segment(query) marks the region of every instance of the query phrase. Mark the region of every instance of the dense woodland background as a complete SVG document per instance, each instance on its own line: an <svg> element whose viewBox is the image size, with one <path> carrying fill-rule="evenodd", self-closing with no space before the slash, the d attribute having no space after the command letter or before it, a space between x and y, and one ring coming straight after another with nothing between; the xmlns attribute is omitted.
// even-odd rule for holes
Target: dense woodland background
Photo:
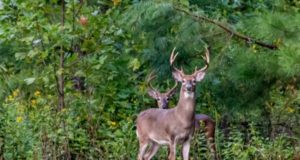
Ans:
<svg viewBox="0 0 300 160"><path fill-rule="evenodd" d="M121 159L136 159L138 145L135 133L135 118L140 111L156 106L156 102L147 95L146 77L152 70L156 71L158 77L153 84L163 92L174 85L171 75L168 58L175 45L180 53L176 62L176 66L182 66L191 73L195 66L203 66L202 54L206 45L211 47L211 62L205 79L197 85L197 113L205 113L214 118L217 124L216 139L218 154L225 160L247 160L251 159L270 160L299 159L300 144L300 2L296 0L147 0L88 0L0 0L0 159ZM190 155L192 159L210 159L203 133L198 132L194 137ZM165 159L167 152L164 147L154 159ZM176 105L178 94L171 101L171 106ZM231 31L224 30L217 24L228 27ZM241 34L247 36L246 40L238 36ZM258 40L266 45L257 44Z"/></svg>

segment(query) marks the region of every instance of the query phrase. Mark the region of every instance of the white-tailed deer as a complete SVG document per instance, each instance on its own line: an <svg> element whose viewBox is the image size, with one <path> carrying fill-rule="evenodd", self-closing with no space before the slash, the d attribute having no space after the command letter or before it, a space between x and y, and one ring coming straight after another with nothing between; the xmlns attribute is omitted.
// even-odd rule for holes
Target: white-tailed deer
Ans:
<svg viewBox="0 0 300 160"><path fill-rule="evenodd" d="M157 104L158 108L164 109L168 109L169 108L168 103L169 105L169 99L176 93L176 89L178 84L177 80L174 86L166 92L164 93L162 93L155 89L151 84L151 81L156 77L153 74L153 72L151 72L147 80L148 91L148 95L153 98L157 101Z"/></svg>
<svg viewBox="0 0 300 160"><path fill-rule="evenodd" d="M203 68L199 70L195 70L194 74L188 75L184 74L183 70L180 70L173 66L173 63L177 55L178 54L174 55L175 48L172 52L170 59L170 63L173 68L172 74L175 80L182 83L180 92L180 96L179 100L177 104L174 108L168 109L160 109L154 108L146 110L140 113L137 118L137 135L139 142L139 151L138 158L139 160L150 159L157 151L160 145L169 145L169 151L168 160L176 160L176 144L182 144L182 155L184 160L188 160L189 156L190 143L192 136L194 132L195 124L195 94L196 82L200 81L204 78L206 69L208 68L209 58L209 52L206 48L205 58L206 64ZM146 150L148 145L151 145L151 149L148 154L145 155Z"/></svg>
<svg viewBox="0 0 300 160"><path fill-rule="evenodd" d="M215 123L213 119L207 115L205 114L195 114L195 127L196 129L200 129L201 125L200 124L202 121L204 124L204 130L207 141L207 142L212 158L216 160L218 158L217 155L215 145L215 136L214 138L215 132ZM175 93L177 85L177 81L175 85L175 86L166 92L162 93L160 92L151 85L151 81L156 77L154 76L152 71L147 80L147 84L149 88L148 91L148 95L153 98L157 101L158 108L164 109L168 109L169 107L169 100ZM146 155L149 154L152 149L150 146L148 154L147 152Z"/></svg>

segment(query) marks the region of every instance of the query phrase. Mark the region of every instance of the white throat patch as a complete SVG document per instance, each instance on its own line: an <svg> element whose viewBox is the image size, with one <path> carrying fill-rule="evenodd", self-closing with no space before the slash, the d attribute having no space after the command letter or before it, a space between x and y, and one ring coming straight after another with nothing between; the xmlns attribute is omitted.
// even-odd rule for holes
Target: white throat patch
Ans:
<svg viewBox="0 0 300 160"><path fill-rule="evenodd" d="M194 92L184 92L185 99L186 98L194 98Z"/></svg>

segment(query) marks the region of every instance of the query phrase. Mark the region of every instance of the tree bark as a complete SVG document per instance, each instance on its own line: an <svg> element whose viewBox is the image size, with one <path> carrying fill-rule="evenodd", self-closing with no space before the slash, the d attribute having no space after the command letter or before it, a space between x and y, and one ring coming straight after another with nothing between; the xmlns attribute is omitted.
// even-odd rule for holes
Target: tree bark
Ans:
<svg viewBox="0 0 300 160"><path fill-rule="evenodd" d="M61 47L60 60L59 69L60 71L58 77L58 93L59 91L58 96L59 96L58 99L59 99L58 106L58 111L60 111L65 107L64 98L64 72L63 74L64 70L64 60L65 62L64 56L64 52L62 48Z"/></svg>

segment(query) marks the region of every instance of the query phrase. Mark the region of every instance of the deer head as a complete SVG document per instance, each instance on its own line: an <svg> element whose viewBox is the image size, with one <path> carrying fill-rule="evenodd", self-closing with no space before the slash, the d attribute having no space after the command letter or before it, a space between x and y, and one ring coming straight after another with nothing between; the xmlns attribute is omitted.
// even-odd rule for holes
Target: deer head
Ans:
<svg viewBox="0 0 300 160"><path fill-rule="evenodd" d="M147 84L149 89L148 90L148 95L153 98L156 99L158 107L162 109L166 109L169 108L168 103L169 103L169 99L176 93L176 88L178 84L177 80L175 84L171 89L163 93L160 92L151 85L151 81L155 78L157 77L153 75L153 72L151 72L147 80Z"/></svg>
<svg viewBox="0 0 300 160"><path fill-rule="evenodd" d="M201 81L204 77L205 75L205 71L207 70L209 63L209 51L206 47L205 58L203 55L202 57L205 61L206 65L202 68L198 70L195 67L195 71L190 75L186 75L183 70L182 67L180 70L173 65L175 64L173 64L178 54L177 52L174 56L175 47L171 53L170 60L170 64L173 70L172 74L175 80L182 83L182 90L185 94L186 92L185 96L194 96L192 95L188 95L194 93L195 91L196 82L197 82Z"/></svg>

